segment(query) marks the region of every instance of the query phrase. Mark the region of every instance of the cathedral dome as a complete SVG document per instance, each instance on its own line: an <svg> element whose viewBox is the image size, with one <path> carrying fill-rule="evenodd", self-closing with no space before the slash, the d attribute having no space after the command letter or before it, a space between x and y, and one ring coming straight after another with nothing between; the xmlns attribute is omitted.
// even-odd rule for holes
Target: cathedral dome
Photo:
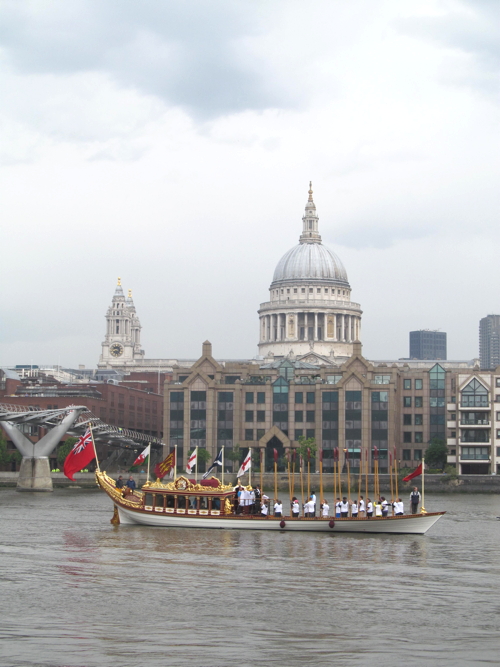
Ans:
<svg viewBox="0 0 500 667"><path fill-rule="evenodd" d="M278 282L304 280L321 280L334 281L348 286L348 280L346 271L340 259L329 249L319 242L302 242L288 251L280 260L275 270L273 278L273 284Z"/></svg>

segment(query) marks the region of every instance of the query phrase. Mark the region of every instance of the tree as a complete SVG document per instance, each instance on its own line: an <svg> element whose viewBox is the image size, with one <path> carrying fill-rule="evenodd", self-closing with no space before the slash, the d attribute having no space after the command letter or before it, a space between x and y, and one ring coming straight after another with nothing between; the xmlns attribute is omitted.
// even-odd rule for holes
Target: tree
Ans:
<svg viewBox="0 0 500 667"><path fill-rule="evenodd" d="M2 430L0 430L0 468L5 467L9 468L13 462L19 463L22 458L21 454L16 450L9 453L7 447L7 443L6 439Z"/></svg>
<svg viewBox="0 0 500 667"><path fill-rule="evenodd" d="M430 466L434 466L441 469L443 471L447 463L448 448L444 441L441 438L433 437L425 453L425 462Z"/></svg>
<svg viewBox="0 0 500 667"><path fill-rule="evenodd" d="M58 447L57 452L57 460L58 466L61 470L63 468L65 459L75 444L79 439L75 437L69 437L63 444Z"/></svg>
<svg viewBox="0 0 500 667"><path fill-rule="evenodd" d="M306 461L308 456L308 449L310 454L311 458L314 458L318 447L314 438L307 438L301 435L298 440L299 444L297 450L300 456Z"/></svg>

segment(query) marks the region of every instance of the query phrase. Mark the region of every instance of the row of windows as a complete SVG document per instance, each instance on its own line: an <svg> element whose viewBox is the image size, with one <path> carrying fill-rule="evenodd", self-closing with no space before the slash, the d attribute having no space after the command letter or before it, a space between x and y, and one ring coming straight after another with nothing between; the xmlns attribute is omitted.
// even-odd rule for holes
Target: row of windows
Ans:
<svg viewBox="0 0 500 667"><path fill-rule="evenodd" d="M412 455L412 450L410 449L403 449L402 452L402 460L405 461L412 461L410 460L418 461L422 459L422 450L420 449L414 449L413 452L413 458Z"/></svg>
<svg viewBox="0 0 500 667"><path fill-rule="evenodd" d="M423 388L423 379L415 379L414 382L414 386L415 390L422 390ZM412 379L404 379L403 384L403 386L404 390L411 390L412 388Z"/></svg>
<svg viewBox="0 0 500 667"><path fill-rule="evenodd" d="M406 443L410 443L414 441L416 443L422 443L423 441L423 432L410 432L406 431L404 432L403 433L403 442ZM414 435L414 439L413 441L413 437Z"/></svg>
<svg viewBox="0 0 500 667"><path fill-rule="evenodd" d="M330 293L330 288L324 288L316 287L316 293L318 294L322 293L322 289L324 289L324 293L326 294ZM345 296L347 290L343 290L337 289L337 294L339 295L341 294ZM281 290L274 290L275 295L278 295L279 293L284 294L284 288L281 288ZM304 294L306 293L306 287L301 287L301 293ZM309 286L309 293L314 293L314 288ZM335 288L331 288L331 294L334 295L336 292ZM286 288L286 293L289 294L291 293L291 288ZM293 293L296 294L298 293L298 288L293 288Z"/></svg>
<svg viewBox="0 0 500 667"><path fill-rule="evenodd" d="M414 420L413 423L416 425L423 425L423 415L421 414L414 414L416 415L408 414L404 414L403 417L403 424L406 425L412 425L412 419Z"/></svg>
<svg viewBox="0 0 500 667"><path fill-rule="evenodd" d="M412 406L412 398L414 397L409 396L405 396L404 398L403 396L403 407L407 408L411 408ZM418 408L422 408L423 406L423 397L417 397L419 396L415 397L414 398L414 407ZM443 406L444 404L444 398L443 400Z"/></svg>

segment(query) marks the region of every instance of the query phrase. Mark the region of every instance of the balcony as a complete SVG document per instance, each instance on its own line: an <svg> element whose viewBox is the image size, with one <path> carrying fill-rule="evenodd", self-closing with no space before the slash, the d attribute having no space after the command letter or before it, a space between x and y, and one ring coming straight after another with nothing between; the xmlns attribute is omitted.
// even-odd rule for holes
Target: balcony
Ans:
<svg viewBox="0 0 500 667"><path fill-rule="evenodd" d="M456 455L448 455L447 458L447 463L450 464L456 464L457 459Z"/></svg>
<svg viewBox="0 0 500 667"><path fill-rule="evenodd" d="M447 428L451 428L455 429L457 424L456 420L449 420L451 421L447 421Z"/></svg>
<svg viewBox="0 0 500 667"><path fill-rule="evenodd" d="M456 446L457 442L457 439L455 438L447 438L447 445L452 446Z"/></svg>
<svg viewBox="0 0 500 667"><path fill-rule="evenodd" d="M490 423L489 419L482 419L484 420L476 419L463 419L463 417L460 421L460 425L463 426L485 427L489 427Z"/></svg>

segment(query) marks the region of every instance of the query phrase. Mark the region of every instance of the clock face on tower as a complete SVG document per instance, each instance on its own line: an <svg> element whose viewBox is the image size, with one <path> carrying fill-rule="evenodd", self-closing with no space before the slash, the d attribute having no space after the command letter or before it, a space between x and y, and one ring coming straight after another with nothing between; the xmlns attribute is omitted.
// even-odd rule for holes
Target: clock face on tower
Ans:
<svg viewBox="0 0 500 667"><path fill-rule="evenodd" d="M123 354L124 350L123 346L119 343L115 343L110 346L110 352L112 356L116 358L121 356Z"/></svg>

